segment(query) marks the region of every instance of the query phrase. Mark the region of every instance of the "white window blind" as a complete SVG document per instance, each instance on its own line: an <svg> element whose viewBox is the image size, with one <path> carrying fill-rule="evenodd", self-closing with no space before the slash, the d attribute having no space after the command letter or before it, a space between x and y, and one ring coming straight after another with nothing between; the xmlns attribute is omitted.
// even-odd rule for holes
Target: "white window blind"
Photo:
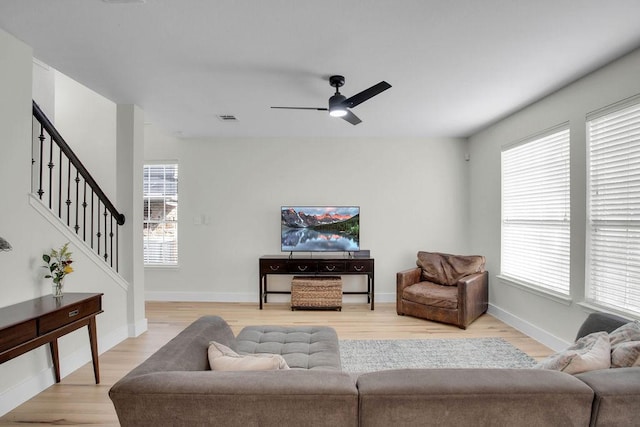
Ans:
<svg viewBox="0 0 640 427"><path fill-rule="evenodd" d="M143 185L144 199L144 224L143 228L144 250L144 265L178 265L178 236L177 232L178 208L178 164L155 164L144 166L144 181Z"/></svg>
<svg viewBox="0 0 640 427"><path fill-rule="evenodd" d="M587 125L589 150L588 235L587 284L586 301L637 315L640 314L640 104L636 99L636 104L620 108L595 117L588 117Z"/></svg>
<svg viewBox="0 0 640 427"><path fill-rule="evenodd" d="M564 296L568 296L570 292L570 137L568 125L541 136L529 139L517 145L506 148L502 153L502 221L501 276L537 288Z"/></svg>

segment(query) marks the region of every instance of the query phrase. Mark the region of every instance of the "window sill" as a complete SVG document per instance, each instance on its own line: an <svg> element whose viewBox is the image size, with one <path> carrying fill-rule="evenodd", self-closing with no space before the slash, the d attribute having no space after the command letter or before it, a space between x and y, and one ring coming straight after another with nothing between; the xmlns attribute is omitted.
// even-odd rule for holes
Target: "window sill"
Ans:
<svg viewBox="0 0 640 427"><path fill-rule="evenodd" d="M577 303L578 307L579 306L588 314L596 312L602 312L619 316L628 319L638 319L638 316L632 313L614 309L613 308L592 303L585 301Z"/></svg>
<svg viewBox="0 0 640 427"><path fill-rule="evenodd" d="M571 305L573 300L570 296L565 295L541 288L531 284L503 275L497 275L497 277L503 284L520 289L535 295L554 301L567 306Z"/></svg>
<svg viewBox="0 0 640 427"><path fill-rule="evenodd" d="M171 265L153 264L145 264L144 267L146 269L161 269L178 270L181 266L177 264L175 265Z"/></svg>

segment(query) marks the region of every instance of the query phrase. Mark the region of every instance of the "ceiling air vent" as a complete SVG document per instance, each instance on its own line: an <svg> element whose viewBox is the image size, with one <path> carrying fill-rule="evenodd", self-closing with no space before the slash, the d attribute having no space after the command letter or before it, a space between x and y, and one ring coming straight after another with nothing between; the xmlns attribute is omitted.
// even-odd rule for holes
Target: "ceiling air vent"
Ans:
<svg viewBox="0 0 640 427"><path fill-rule="evenodd" d="M217 117L220 121L225 122L236 122L239 120L233 115L217 115Z"/></svg>

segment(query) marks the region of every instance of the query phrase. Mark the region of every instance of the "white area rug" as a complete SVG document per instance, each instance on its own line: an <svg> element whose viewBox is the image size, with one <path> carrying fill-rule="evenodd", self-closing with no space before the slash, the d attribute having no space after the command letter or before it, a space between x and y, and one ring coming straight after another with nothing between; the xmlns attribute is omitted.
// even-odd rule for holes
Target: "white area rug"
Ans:
<svg viewBox="0 0 640 427"><path fill-rule="evenodd" d="M358 373L391 369L412 368L529 368L536 364L535 360L503 339L499 338L471 338L469 339L436 339L414 340L340 340L340 347L341 358L343 371Z"/></svg>

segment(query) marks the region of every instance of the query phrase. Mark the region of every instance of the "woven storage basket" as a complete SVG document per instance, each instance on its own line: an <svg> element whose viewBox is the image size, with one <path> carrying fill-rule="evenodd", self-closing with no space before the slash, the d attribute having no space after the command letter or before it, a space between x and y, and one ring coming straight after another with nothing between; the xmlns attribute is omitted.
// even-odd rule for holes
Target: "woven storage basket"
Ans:
<svg viewBox="0 0 640 427"><path fill-rule="evenodd" d="M342 304L342 281L340 276L318 276L310 277L296 276L292 278L291 291L291 309L334 309L341 310Z"/></svg>

